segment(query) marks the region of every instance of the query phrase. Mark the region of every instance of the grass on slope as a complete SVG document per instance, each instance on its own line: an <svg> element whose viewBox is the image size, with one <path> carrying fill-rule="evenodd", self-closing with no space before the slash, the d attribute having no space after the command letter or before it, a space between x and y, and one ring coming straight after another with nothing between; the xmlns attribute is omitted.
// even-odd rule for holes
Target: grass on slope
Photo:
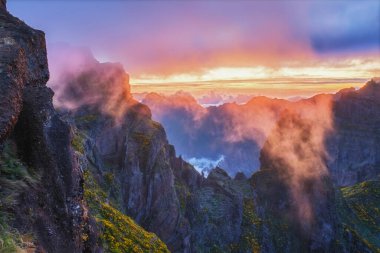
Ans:
<svg viewBox="0 0 380 253"><path fill-rule="evenodd" d="M350 227L350 228L358 237L362 238L362 241L370 248L375 250L375 252L380 252L380 180L374 180L372 181L367 181L348 187L343 187L341 190L343 196L347 204L352 211L353 215L346 221Z"/></svg>
<svg viewBox="0 0 380 253"><path fill-rule="evenodd" d="M16 204L17 196L28 187L37 181L37 176L30 174L27 168L17 157L16 147L14 143L10 141L8 141L4 144L2 153L0 155L0 253L26 252L25 250L26 246L22 239L22 235L15 229L10 226L10 223L13 218L12 212L10 211Z"/></svg>
<svg viewBox="0 0 380 253"><path fill-rule="evenodd" d="M103 246L107 252L117 253L132 252L140 253L151 252L169 252L166 245L154 234L146 231L138 225L129 217L125 215L108 203L106 194L96 181L88 169L85 173L85 198L89 206L91 214L95 217L96 221L100 228L100 237Z"/></svg>

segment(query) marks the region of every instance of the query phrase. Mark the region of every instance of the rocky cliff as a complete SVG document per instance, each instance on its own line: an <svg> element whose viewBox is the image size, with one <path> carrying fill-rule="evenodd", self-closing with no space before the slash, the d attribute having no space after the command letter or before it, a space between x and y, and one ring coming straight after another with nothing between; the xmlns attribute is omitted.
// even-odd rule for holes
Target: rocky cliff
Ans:
<svg viewBox="0 0 380 253"><path fill-rule="evenodd" d="M63 108L62 114L75 130L80 148L76 149L87 159L87 170L99 185L102 185L107 196L107 200L125 214L131 217L146 229L155 233L168 244L172 251L188 250L189 244L188 240L189 228L187 223L180 211L180 205L175 191L173 169L171 162L173 148L167 141L165 132L161 125L151 119L151 114L148 107L137 102L130 96L128 83L123 83L124 91L115 89L99 97L99 93L96 93L99 100L87 99L87 93L80 93L81 87L98 86L97 91L103 90L107 87L120 87L120 82L127 73L114 71L119 66L98 63L73 78L70 82L66 83L66 89L76 96L76 101L82 101L79 107L74 110L67 110ZM93 83L99 73L107 72L111 68L114 73L107 78L102 75L102 81ZM115 115L115 110L111 108L104 109L109 102L113 101L115 108L122 109Z"/></svg>
<svg viewBox="0 0 380 253"><path fill-rule="evenodd" d="M0 11L0 37L1 69L0 73L1 85L1 110L0 139L5 146L13 145L17 159L27 168L27 172L35 177L35 182L26 189L18 189L19 193L14 199L12 205L2 207L12 214L14 220L6 219L22 233L32 233L36 239L32 241L39 249L51 252L81 252L84 248L81 238L81 231L85 221L81 193L81 176L72 151L70 147L70 127L60 120L52 105L53 92L45 85L49 77L45 44L44 33L33 29L7 12L5 8L5 2L2 1L4 7ZM2 171L8 171L7 181L10 185L11 174L15 172L3 162ZM6 186L2 190L7 191Z"/></svg>
<svg viewBox="0 0 380 253"><path fill-rule="evenodd" d="M167 252L166 246L153 234L147 233L132 220L101 201L101 207L96 218L88 212L88 202L93 199L85 199L86 193L83 187L84 179L81 155L73 151L72 144L73 133L70 125L61 120L52 103L53 91L45 85L49 77L44 33L33 29L7 12L4 1L0 1L0 8L0 157L0 252L100 252L114 248L115 242L110 242L108 232L114 238L122 238L124 249L133 250Z"/></svg>
<svg viewBox="0 0 380 253"><path fill-rule="evenodd" d="M330 158L328 164L334 179L341 186L352 185L359 182L373 178L380 173L380 91L380 81L374 78L366 83L363 87L358 90L351 89L342 91L336 94L333 109L335 127L335 131L327 138L327 147Z"/></svg>

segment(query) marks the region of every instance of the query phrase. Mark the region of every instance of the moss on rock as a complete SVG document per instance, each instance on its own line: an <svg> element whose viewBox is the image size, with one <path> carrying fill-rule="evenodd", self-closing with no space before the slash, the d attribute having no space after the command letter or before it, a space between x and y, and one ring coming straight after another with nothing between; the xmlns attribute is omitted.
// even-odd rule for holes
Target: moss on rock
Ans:
<svg viewBox="0 0 380 253"><path fill-rule="evenodd" d="M169 252L166 245L154 234L146 231L138 225L129 217L122 213L117 209L113 207L111 203L108 203L107 195L103 189L98 184L88 169L85 173L84 196L89 206L91 215L95 218L100 230L100 240L103 247L107 252L117 253L132 252Z"/></svg>

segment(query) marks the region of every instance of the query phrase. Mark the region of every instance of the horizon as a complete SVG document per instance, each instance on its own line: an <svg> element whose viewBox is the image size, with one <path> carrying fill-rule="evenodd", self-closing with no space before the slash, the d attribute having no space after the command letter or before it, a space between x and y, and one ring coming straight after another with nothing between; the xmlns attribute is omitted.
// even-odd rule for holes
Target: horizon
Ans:
<svg viewBox="0 0 380 253"><path fill-rule="evenodd" d="M358 3L351 1L318 2L314 1L298 1L274 2L256 1L252 2L184 1L179 2L167 1L154 2L122 1L56 1L48 2L35 0L27 1L11 1L7 2L9 11L22 19L34 28L43 30L46 34L50 67L56 62L51 56L63 47L76 48L88 48L100 62L120 62L129 74L132 93L156 92L168 95L180 91L188 92L197 98L214 92L222 94L277 97L281 98L298 97L308 97L321 93L333 93L345 88L353 87L358 88L371 78L380 75L380 2L369 0ZM51 67L51 78L54 82L55 74Z"/></svg>

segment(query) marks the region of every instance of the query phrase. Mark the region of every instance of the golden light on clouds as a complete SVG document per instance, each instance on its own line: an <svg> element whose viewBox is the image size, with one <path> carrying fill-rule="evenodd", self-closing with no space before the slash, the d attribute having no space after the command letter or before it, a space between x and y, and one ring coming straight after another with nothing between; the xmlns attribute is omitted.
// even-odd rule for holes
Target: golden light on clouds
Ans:
<svg viewBox="0 0 380 253"><path fill-rule="evenodd" d="M305 96L310 96L321 92L328 93L335 92L342 88L353 87L363 84L364 81L380 74L380 59L368 57L366 58L353 58L334 60L309 62L305 63L297 62L291 62L278 67L263 66L245 67L218 67L192 73L181 73L164 76L154 75L143 75L131 78L132 88L133 92L148 92L171 93L174 91L183 90L194 94L210 91L216 91L234 93L246 93L254 95L263 95L281 97L300 95Z"/></svg>

